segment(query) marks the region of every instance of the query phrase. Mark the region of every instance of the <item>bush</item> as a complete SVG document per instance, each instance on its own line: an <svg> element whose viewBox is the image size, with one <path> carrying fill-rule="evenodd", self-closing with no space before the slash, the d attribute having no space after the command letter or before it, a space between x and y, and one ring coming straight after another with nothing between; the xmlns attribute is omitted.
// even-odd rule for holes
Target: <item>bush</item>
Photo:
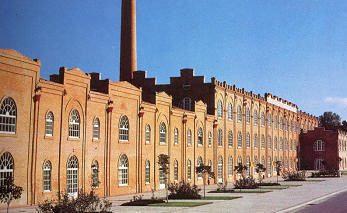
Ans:
<svg viewBox="0 0 347 213"><path fill-rule="evenodd" d="M304 171L285 171L287 172L283 172L282 178L286 181L305 181L306 177L306 172Z"/></svg>
<svg viewBox="0 0 347 213"><path fill-rule="evenodd" d="M258 186L279 186L282 184L278 183L275 183L271 182L267 183L261 182L263 183L257 183Z"/></svg>
<svg viewBox="0 0 347 213"><path fill-rule="evenodd" d="M63 213L90 212L96 212L98 211L102 213L108 212L112 205L112 203L105 199L99 199L92 190L89 194L84 192L81 190L78 195L78 198L70 198L68 193L58 194L59 200L57 201L46 201L38 206L37 211L41 213L58 213L65 212Z"/></svg>
<svg viewBox="0 0 347 213"><path fill-rule="evenodd" d="M313 172L311 176L312 177L339 177L339 171L334 169L330 170L322 170L317 172Z"/></svg>
<svg viewBox="0 0 347 213"><path fill-rule="evenodd" d="M200 196L199 191L202 189L198 189L196 185L191 186L189 183L183 182L178 183L171 183L168 188L168 189L170 192L169 199L201 199L201 194Z"/></svg>
<svg viewBox="0 0 347 213"><path fill-rule="evenodd" d="M226 180L225 183L217 183L217 188L218 186L217 191L219 192L223 192L228 191L227 188L228 183Z"/></svg>
<svg viewBox="0 0 347 213"><path fill-rule="evenodd" d="M242 178L240 179L235 181L234 186L235 189L253 189L257 188L257 183L256 183L254 178L250 177L246 177L248 178Z"/></svg>

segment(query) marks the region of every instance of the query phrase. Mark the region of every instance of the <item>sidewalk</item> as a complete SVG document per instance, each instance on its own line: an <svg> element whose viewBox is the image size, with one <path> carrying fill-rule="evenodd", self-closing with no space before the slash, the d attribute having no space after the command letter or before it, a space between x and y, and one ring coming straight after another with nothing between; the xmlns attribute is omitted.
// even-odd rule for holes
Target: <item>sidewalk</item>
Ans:
<svg viewBox="0 0 347 213"><path fill-rule="evenodd" d="M314 179L326 180L322 182L284 182L281 178L279 179L281 184L288 184L292 185L297 184L303 185L298 187L291 187L281 190L273 190L272 192L260 194L246 194L244 193L240 194L236 193L230 194L231 193L220 194L208 193L207 196L242 196L242 198L233 200L223 200L213 201L213 204L205 205L191 208L187 207L124 207L119 205L132 199L133 195L120 196L107 198L113 203L111 210L113 212L210 212L246 212L244 213L255 212L276 212L287 209L291 207L296 206L326 195L343 190L347 190L347 176L345 175L340 178L316 178ZM12 209L9 212L25 212L27 213L36 212L35 207ZM217 185L206 186L206 192L217 189ZM161 191L159 192L155 192L155 197L165 197L165 191ZM276 182L276 177L265 179L265 182ZM143 193L144 198L149 198L153 195L150 193ZM3 209L0 213L6 212ZM228 187L232 188L232 183Z"/></svg>

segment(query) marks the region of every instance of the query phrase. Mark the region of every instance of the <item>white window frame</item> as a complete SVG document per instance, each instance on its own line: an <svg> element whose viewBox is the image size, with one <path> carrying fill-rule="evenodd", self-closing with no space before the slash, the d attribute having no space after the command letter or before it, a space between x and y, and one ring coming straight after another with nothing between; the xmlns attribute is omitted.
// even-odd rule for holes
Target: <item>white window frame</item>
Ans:
<svg viewBox="0 0 347 213"><path fill-rule="evenodd" d="M146 124L146 130L145 128L146 135L145 133L146 139L145 137L146 143L146 144L150 144L151 134L151 128L149 124Z"/></svg>
<svg viewBox="0 0 347 213"><path fill-rule="evenodd" d="M50 192L51 190L51 170L52 168L51 163L50 161L46 161L44 164L43 169L43 192Z"/></svg>
<svg viewBox="0 0 347 213"><path fill-rule="evenodd" d="M5 182L6 178L10 177L14 178L14 160L11 154L12 153L6 152L2 154L0 158L0 186L3 186Z"/></svg>
<svg viewBox="0 0 347 213"><path fill-rule="evenodd" d="M249 125L250 121L250 111L248 107L247 106L246 113L246 121Z"/></svg>
<svg viewBox="0 0 347 213"><path fill-rule="evenodd" d="M78 189L79 181L79 165L78 160L76 156L71 156L68 161L67 170L67 174L66 178L67 182L67 191L69 196L72 197L76 198L77 197L79 188Z"/></svg>
<svg viewBox="0 0 347 213"><path fill-rule="evenodd" d="M165 123L162 122L160 126L159 134L160 138L160 144L166 144L167 132Z"/></svg>
<svg viewBox="0 0 347 213"><path fill-rule="evenodd" d="M119 127L119 141L123 141L125 142L129 141L129 121L127 116L125 115L123 115L120 120Z"/></svg>
<svg viewBox="0 0 347 213"><path fill-rule="evenodd" d="M203 144L203 134L201 126L199 129L198 127L198 135L197 133L198 137L198 146L202 146Z"/></svg>
<svg viewBox="0 0 347 213"><path fill-rule="evenodd" d="M53 113L50 111L46 114L45 119L45 136L53 136L53 132L54 118Z"/></svg>
<svg viewBox="0 0 347 213"><path fill-rule="evenodd" d="M174 144L176 144L177 146L178 142L178 133L179 135L178 130L176 127L174 130Z"/></svg>
<svg viewBox="0 0 347 213"><path fill-rule="evenodd" d="M145 166L145 184L150 184L150 163L147 159Z"/></svg>
<svg viewBox="0 0 347 213"><path fill-rule="evenodd" d="M210 132L208 133L209 147L213 146L212 145L212 133Z"/></svg>
<svg viewBox="0 0 347 213"><path fill-rule="evenodd" d="M219 156L218 161L218 183L223 183L223 160L221 156Z"/></svg>
<svg viewBox="0 0 347 213"><path fill-rule="evenodd" d="M191 146L192 142L192 136L191 131L192 130L188 129L187 136L187 145L190 146Z"/></svg>
<svg viewBox="0 0 347 213"><path fill-rule="evenodd" d="M223 145L223 133L222 129L219 129L218 132L218 147L222 147Z"/></svg>
<svg viewBox="0 0 347 213"><path fill-rule="evenodd" d="M129 183L129 162L127 156L123 154L120 158L119 160L118 167L118 185L121 186L127 186Z"/></svg>
<svg viewBox="0 0 347 213"><path fill-rule="evenodd" d="M241 132L238 132L238 148L242 148L242 136Z"/></svg>
<svg viewBox="0 0 347 213"><path fill-rule="evenodd" d="M246 148L250 148L251 144L250 142L251 138L250 140L250 135L247 131L246 138Z"/></svg>
<svg viewBox="0 0 347 213"><path fill-rule="evenodd" d="M191 160L188 159L187 164L187 179L190 180L191 180Z"/></svg>
<svg viewBox="0 0 347 213"><path fill-rule="evenodd" d="M218 118L222 118L223 116L223 109L222 102L219 100L217 104Z"/></svg>
<svg viewBox="0 0 347 213"><path fill-rule="evenodd" d="M79 138L80 136L80 117L79 112L75 109L71 111L69 118L69 138Z"/></svg>
<svg viewBox="0 0 347 213"><path fill-rule="evenodd" d="M228 160L228 176L232 176L233 174L233 159L231 155Z"/></svg>
<svg viewBox="0 0 347 213"><path fill-rule="evenodd" d="M11 134L16 134L16 128L17 114L17 110L15 101L12 98L8 97L6 98L5 98L1 105L0 112L0 133Z"/></svg>
<svg viewBox="0 0 347 213"><path fill-rule="evenodd" d="M93 122L93 139L95 140L99 140L100 136L100 122L98 118L96 117Z"/></svg>
<svg viewBox="0 0 347 213"><path fill-rule="evenodd" d="M242 122L242 110L241 106L238 106L238 110L237 113L238 117L237 120L238 122Z"/></svg>
<svg viewBox="0 0 347 213"><path fill-rule="evenodd" d="M232 113L233 115L232 109L232 105L230 102L228 105L228 120L232 120L233 118Z"/></svg>
<svg viewBox="0 0 347 213"><path fill-rule="evenodd" d="M99 166L98 161L94 160L92 163L91 167L92 175L92 187L94 188L98 188L99 186Z"/></svg>
<svg viewBox="0 0 347 213"><path fill-rule="evenodd" d="M233 146L233 135L231 130L229 130L228 135L228 146L231 147Z"/></svg>
<svg viewBox="0 0 347 213"><path fill-rule="evenodd" d="M316 140L314 143L314 151L325 151L325 142L321 140Z"/></svg>

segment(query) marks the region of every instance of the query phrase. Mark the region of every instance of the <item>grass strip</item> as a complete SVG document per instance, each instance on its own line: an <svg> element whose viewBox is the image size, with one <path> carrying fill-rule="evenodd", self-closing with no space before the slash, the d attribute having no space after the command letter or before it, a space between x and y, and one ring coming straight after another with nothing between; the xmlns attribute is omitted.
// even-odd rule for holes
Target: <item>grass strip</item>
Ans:
<svg viewBox="0 0 347 213"><path fill-rule="evenodd" d="M258 189L262 189L273 190L271 189L278 190L286 189L289 187L284 187L280 186L282 187L261 187Z"/></svg>
<svg viewBox="0 0 347 213"><path fill-rule="evenodd" d="M211 204L214 202L170 202L166 203L162 203L150 204L147 206L153 206L170 207L194 207L204 205Z"/></svg>
<svg viewBox="0 0 347 213"><path fill-rule="evenodd" d="M324 180L304 180L307 182L322 182L326 180Z"/></svg>
<svg viewBox="0 0 347 213"><path fill-rule="evenodd" d="M207 197L202 197L201 200L231 200L235 199L242 198L242 196L205 196Z"/></svg>
<svg viewBox="0 0 347 213"><path fill-rule="evenodd" d="M294 187L303 186L299 184L294 184L292 185L282 185L280 186L289 187Z"/></svg>
<svg viewBox="0 0 347 213"><path fill-rule="evenodd" d="M235 190L219 191L210 191L207 193L265 193L270 192L272 191L262 190L256 190L258 189L252 190L241 190L241 191L237 189Z"/></svg>

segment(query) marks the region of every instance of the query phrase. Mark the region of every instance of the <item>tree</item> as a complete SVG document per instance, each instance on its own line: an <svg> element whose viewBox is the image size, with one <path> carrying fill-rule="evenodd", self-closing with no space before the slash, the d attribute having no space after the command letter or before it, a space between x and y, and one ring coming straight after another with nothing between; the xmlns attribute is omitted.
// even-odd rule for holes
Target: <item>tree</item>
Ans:
<svg viewBox="0 0 347 213"><path fill-rule="evenodd" d="M160 154L158 157L159 170L164 174L165 183L166 195L166 200L168 204L168 182L169 166L169 156L165 154Z"/></svg>
<svg viewBox="0 0 347 213"><path fill-rule="evenodd" d="M242 172L247 170L247 166L243 165L240 163L238 163L238 165L234 167L234 171L235 171L243 177L241 178L244 178L244 174L243 173L245 172Z"/></svg>
<svg viewBox="0 0 347 213"><path fill-rule="evenodd" d="M7 212L8 212L11 201L21 198L21 193L22 195L23 188L14 184L14 180L13 177L9 176L4 180L4 184L0 186L0 202L2 203L6 203L7 205Z"/></svg>
<svg viewBox="0 0 347 213"><path fill-rule="evenodd" d="M203 178L204 190L204 198L205 196L205 191L206 179L206 175L209 179L209 177L214 178L215 178L214 172L211 171L211 166L207 166L203 164L201 164L196 168L196 172L197 174L201 173Z"/></svg>
<svg viewBox="0 0 347 213"><path fill-rule="evenodd" d="M324 112L323 115L319 116L319 126L329 130L335 130L340 128L341 126L341 119L339 115L335 113L331 112Z"/></svg>
<svg viewBox="0 0 347 213"><path fill-rule="evenodd" d="M343 121L342 122L341 128L342 130L347 132L347 121L345 120Z"/></svg>
<svg viewBox="0 0 347 213"><path fill-rule="evenodd" d="M259 183L263 182L262 181L262 173L266 171L266 169L263 164L259 163L257 164L255 169L259 176Z"/></svg>
<svg viewBox="0 0 347 213"><path fill-rule="evenodd" d="M281 161L276 161L275 163L275 167L277 175L276 174L277 178L277 184L278 182L278 177L282 168L282 164Z"/></svg>

